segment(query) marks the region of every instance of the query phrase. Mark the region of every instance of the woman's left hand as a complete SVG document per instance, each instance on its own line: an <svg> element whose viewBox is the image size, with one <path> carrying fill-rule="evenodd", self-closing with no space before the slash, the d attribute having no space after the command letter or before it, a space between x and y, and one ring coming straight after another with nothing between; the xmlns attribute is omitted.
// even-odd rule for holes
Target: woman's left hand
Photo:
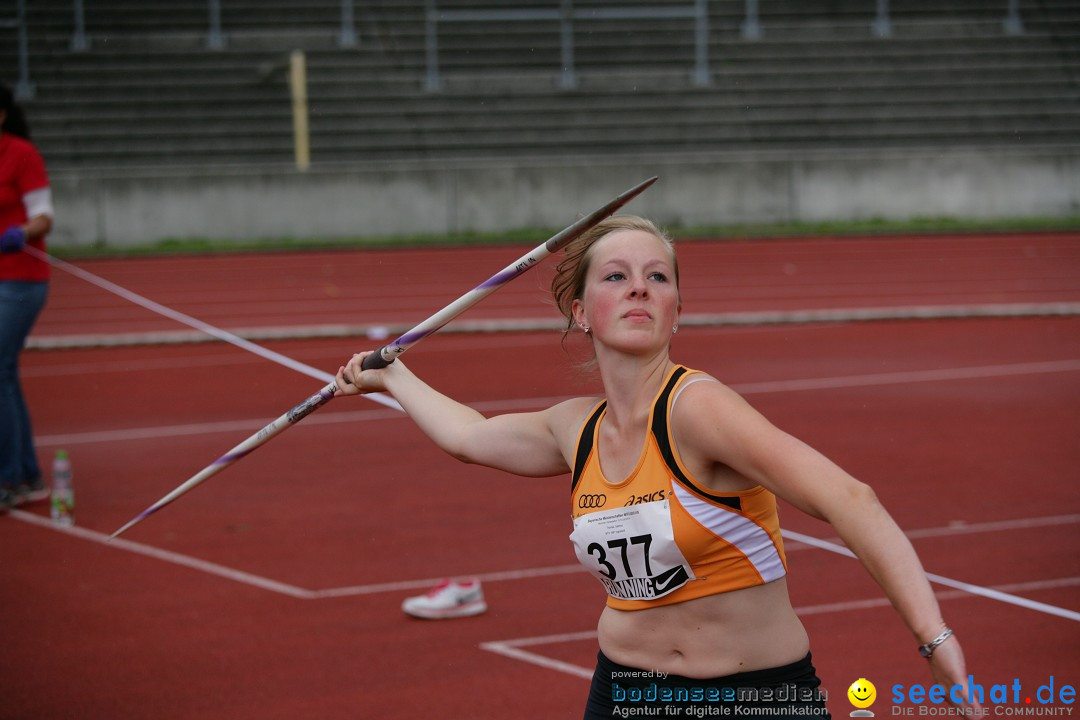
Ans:
<svg viewBox="0 0 1080 720"><path fill-rule="evenodd" d="M957 637L953 635L935 649L929 660L933 677L936 683L945 688L949 702L962 707L972 708L974 715L982 715L981 705L973 698L968 696L968 678L963 651ZM953 695L953 688L958 686L957 694L963 697L963 702L957 703Z"/></svg>

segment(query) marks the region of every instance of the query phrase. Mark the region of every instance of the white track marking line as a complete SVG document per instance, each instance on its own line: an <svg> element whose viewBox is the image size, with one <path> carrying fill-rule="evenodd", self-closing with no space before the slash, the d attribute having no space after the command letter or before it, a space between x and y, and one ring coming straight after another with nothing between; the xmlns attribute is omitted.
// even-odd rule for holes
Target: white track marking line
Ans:
<svg viewBox="0 0 1080 720"><path fill-rule="evenodd" d="M172 564L189 568L250 586L300 599L312 599L315 595L310 591L298 587L181 554L121 538L110 539L108 535L77 526L64 526L55 524L48 518L24 511L14 510L9 513L11 517L30 524L49 529L113 548L116 548Z"/></svg>
<svg viewBox="0 0 1080 720"><path fill-rule="evenodd" d="M954 305L868 307L714 313L685 313L679 322L685 327L714 328L737 327L767 328L772 326L915 320L936 320L988 318L1065 317L1080 315L1080 302L1063 301L1059 302L963 304ZM205 334L200 332L160 330L141 332L107 332L92 334L57 335L32 335L27 342L27 349L43 350L199 343L212 342L214 338L233 342L215 332ZM220 332L246 340L332 339L369 337L376 330L395 336L410 330L409 326L389 322L381 324L350 324L342 323L252 327ZM564 319L549 317L517 317L499 319L457 320L440 332L463 334L514 333L564 330ZM166 308L159 312L160 305L104 280L96 281L83 278L142 306L201 330L201 326L175 317L181 314Z"/></svg>
<svg viewBox="0 0 1080 720"><path fill-rule="evenodd" d="M428 579L353 586L314 591L314 598L324 598L354 596L419 589L429 589L445 578L430 578ZM483 582L497 582L577 573L586 571L580 564L554 566L476 574L466 574L459 577L475 577Z"/></svg>
<svg viewBox="0 0 1080 720"><path fill-rule="evenodd" d="M803 310L755 311L709 314L687 314L681 319L680 324L704 326L788 324L866 322L890 320L918 320L1058 316L1074 316L1080 313L1080 302L1064 301L1039 303L997 303L946 305L931 305L808 309Z"/></svg>
<svg viewBox="0 0 1080 720"><path fill-rule="evenodd" d="M1005 376L1080 371L1080 360L1068 359L1064 360L958 368L908 371L872 374L735 384L731 387L739 393L749 394L846 388L954 380L978 379Z"/></svg>
<svg viewBox="0 0 1080 720"><path fill-rule="evenodd" d="M252 427L260 427L269 422L270 418L136 428L35 436L36 447L62 446L108 442L125 442L146 439L204 434L243 432L250 433ZM351 411L328 411L308 416L301 427L330 424L408 419L403 413L386 410L375 409ZM566 396L479 402L471 404L472 408L482 411L500 411L543 408L570 398Z"/></svg>
<svg viewBox="0 0 1080 720"><path fill-rule="evenodd" d="M1060 515L1013 519L1013 520L990 521L978 523L954 522L945 526L903 531L909 539L933 538L963 534L972 534L1010 530L1017 530L1080 523L1080 514L1065 514ZM785 541L792 540L795 544L787 550L804 549L809 546L799 545L788 530L782 529ZM825 542L840 544L841 540L837 537L821 538Z"/></svg>
<svg viewBox="0 0 1080 720"><path fill-rule="evenodd" d="M10 514L15 519L108 546L124 550L299 599L324 599L395 592L432 587L441 578L435 578L315 590L309 590L217 564L120 538L109 540L111 536L81 527L56 525L47 518L14 509ZM928 573L930 581L961 591L1071 620L1080 621L1080 613L1029 600L995 589L975 585ZM495 582L584 572L579 564L566 565L495 572L477 575L482 581ZM1003 529L1021 529L1059 524L1070 524L1080 521L1080 514L985 523L982 531L988 532ZM814 547L850 557L855 555L842 545L792 531L784 531L784 537ZM917 530L921 537L929 537L932 532L941 535L954 534L955 527ZM965 527L968 532L978 532L977 525ZM845 602L835 607L848 607Z"/></svg>
<svg viewBox="0 0 1080 720"><path fill-rule="evenodd" d="M313 367L277 352L265 348L235 334L163 305L76 266L61 260L30 246L26 246L24 250L34 256L87 282L158 314L195 329L210 336L214 337L282 366L326 383L334 381L334 375ZM403 411L400 405L392 397L379 393L369 393L364 396L377 403Z"/></svg>
<svg viewBox="0 0 1080 720"><path fill-rule="evenodd" d="M1080 622L1080 613L1024 598L985 587L956 580L932 573L926 573L927 578L932 582L961 590L965 592L1071 620ZM855 554L845 546L793 531L783 531L782 535L812 546L852 558L856 558Z"/></svg>
<svg viewBox="0 0 1080 720"><path fill-rule="evenodd" d="M36 447L69 446L108 442L126 442L147 439L207 434L242 432L250 434L253 427L260 427L268 423L270 418L149 427L38 436L35 440ZM387 410L366 410L347 412L328 412L324 414L313 414L305 418L305 426L333 424L347 422L382 421L408 418L399 412Z"/></svg>
<svg viewBox="0 0 1080 720"><path fill-rule="evenodd" d="M800 615L827 614L831 613L892 606L888 598L882 597L869 599L796 607L795 611ZM1075 587L1080 585L1080 577L1074 576L1059 579L1024 582L995 586L992 590L999 592L1025 592L1055 589L1066 587ZM970 593L959 590L935 591L935 596L940 600L952 600L967 597Z"/></svg>
<svg viewBox="0 0 1080 720"><path fill-rule="evenodd" d="M920 529L905 533L912 538L928 538L985 532L996 532L1004 530L1018 530L1080 523L1080 514L1064 515L969 524ZM430 588L444 578L430 578L428 579L346 587L314 591L317 597L338 597ZM542 567L482 574L463 573L459 577L476 577L485 582L492 582L557 575L582 573L586 571L579 563L558 566ZM782 530L785 541L793 541L791 547L786 548L788 553L816 549L812 544L797 542L790 531ZM837 538L825 542L838 542Z"/></svg>
<svg viewBox="0 0 1080 720"><path fill-rule="evenodd" d="M732 389L744 395L763 393L787 392L968 379L1075 371L1080 370L1080 359L1055 361L888 373L733 384ZM266 418L258 420L244 420L115 430L38 436L35 440L38 447L105 442L121 442L143 439L247 430L267 422ZM306 425L377 421L406 417L399 413L371 410L367 411L331 412L309 416ZM494 412L542 408L563 400L568 397L538 397L471 403L472 407L482 412Z"/></svg>
<svg viewBox="0 0 1080 720"><path fill-rule="evenodd" d="M1065 361L893 373L746 384L735 388L745 394L961 379L1019 374L1080 370L1080 361ZM28 252L86 281L143 307L293 370L328 383L331 375L281 354L261 347L239 336L167 307L75 266L31 248ZM63 527L62 531L101 543L110 543L128 550L293 596L310 599L313 592L141 544L109 537L83 528ZM767 317L769 313L747 313L741 322L753 316L752 323L859 320L906 317L956 317L956 308L889 308L883 315L881 309L859 309L841 312L783 313L776 317ZM1079 621L1080 613L1026 600L1009 594L927 573L931 581L977 595ZM810 545L843 555L855 557L846 547L789 530L785 535ZM392 398L378 394L367 394L368 399L401 411L400 405ZM14 511L13 515L23 521L51 526L50 522L32 514ZM988 311L985 305L962 309L962 315L994 315L998 309ZM1068 303L1054 308L1053 314L1077 314L1080 304ZM1033 309L1018 306L1007 311L1011 315L1031 314ZM709 318L709 324L720 323L720 316Z"/></svg>
<svg viewBox="0 0 1080 720"><path fill-rule="evenodd" d="M595 630L585 631L544 636L517 638L508 640L483 642L478 645L481 649L513 659L586 679L592 679L593 669L558 660L520 648L592 640L598 638ZM820 614L840 613L891 606L887 597L796 607L795 612L801 616ZM1017 592L1080 586L1080 577L1068 577L1052 580L1020 583L998 586L994 591ZM947 600L965 597L968 593L954 590L934 593L939 600Z"/></svg>
<svg viewBox="0 0 1080 720"><path fill-rule="evenodd" d="M66 354L60 353L53 356L33 355L33 361L20 369L20 376L25 378L38 377L50 377L66 375L97 376L108 374L126 374L143 371L160 371L198 367L230 367L260 364L264 359L248 354L226 354L218 352L195 355L189 352L179 353L174 356L120 360L101 360L75 364L65 361ZM353 351L344 352L317 348L297 348L289 356L299 361L317 361L324 364L341 364L342 356L351 356ZM480 349L505 349L508 341L503 337L486 337L480 336L469 341L469 351L476 351ZM511 341L516 349L529 346L551 347L552 339L551 335L516 337ZM377 342L359 335L351 337L349 345L359 351L368 349Z"/></svg>
<svg viewBox="0 0 1080 720"><path fill-rule="evenodd" d="M963 379L1018 374L1072 371L1080 368L1080 361L1064 361L878 374L746 384L735 388L745 394ZM332 378L329 374L276 352L266 349L239 336L167 307L75 266L42 253L37 253L40 258L86 281L143 307L293 370L325 382ZM115 545L136 552L262 587L276 586L287 595L309 597L312 592L181 555L126 541ZM1080 621L1080 614L963 582L927 573L931 581L978 595ZM844 555L855 557L846 547L788 530L787 536L813 546ZM68 532L98 542L109 542L109 537L81 528L63 528ZM788 314L782 319L766 319L754 313L754 322L791 321L805 322L811 316ZM123 430L92 434L96 442L118 440ZM400 406L391 398L370 393L369 399L400 410ZM879 313L868 316L848 314L827 319L881 319ZM46 522L34 514L18 513L17 517L29 522ZM912 314L912 308L889 309L889 317L895 317L897 312ZM214 423L214 428L233 427L231 423ZM936 313L914 315L939 317ZM333 417L331 421L342 421L342 417ZM1075 313L1075 308L1069 308L1068 313ZM349 589L339 589L342 595Z"/></svg>
<svg viewBox="0 0 1080 720"><path fill-rule="evenodd" d="M591 679L593 675L593 670L588 668L557 660L532 652L521 650L521 647L536 645L546 645L595 639L597 635L596 631L584 631L580 632L548 636L481 643L479 647L484 650L527 663L554 670L586 679Z"/></svg>

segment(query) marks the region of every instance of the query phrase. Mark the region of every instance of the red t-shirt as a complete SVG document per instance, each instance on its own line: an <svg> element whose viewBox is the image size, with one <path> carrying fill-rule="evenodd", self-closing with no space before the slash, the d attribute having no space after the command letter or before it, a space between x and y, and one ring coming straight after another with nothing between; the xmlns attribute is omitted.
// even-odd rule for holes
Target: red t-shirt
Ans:
<svg viewBox="0 0 1080 720"><path fill-rule="evenodd" d="M28 220L26 209L23 203L23 196L29 192L49 187L49 182L44 162L34 145L26 140L8 133L0 133L0 233L14 225L24 225ZM50 278L50 267L46 262L32 257L24 252L0 253L0 280L45 281ZM45 251L45 238L41 237L28 241L29 245Z"/></svg>

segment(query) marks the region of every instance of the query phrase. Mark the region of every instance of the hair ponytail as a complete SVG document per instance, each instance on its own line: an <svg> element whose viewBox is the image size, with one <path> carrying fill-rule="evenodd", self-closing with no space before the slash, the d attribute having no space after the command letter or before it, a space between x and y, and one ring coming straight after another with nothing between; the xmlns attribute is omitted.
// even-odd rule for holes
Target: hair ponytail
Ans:
<svg viewBox="0 0 1080 720"><path fill-rule="evenodd" d="M5 112L6 116L0 130L25 139L30 140L30 131L21 107L16 103L12 91L5 85L0 84L0 111Z"/></svg>

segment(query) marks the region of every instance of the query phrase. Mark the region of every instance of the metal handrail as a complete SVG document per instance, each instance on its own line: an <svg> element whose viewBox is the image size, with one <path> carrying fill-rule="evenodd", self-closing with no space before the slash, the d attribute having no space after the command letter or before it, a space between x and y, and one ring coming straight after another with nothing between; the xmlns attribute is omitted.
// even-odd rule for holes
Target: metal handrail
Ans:
<svg viewBox="0 0 1080 720"><path fill-rule="evenodd" d="M881 38L886 38L892 36L892 25L890 15L889 0L876 0L876 13L871 28L874 35ZM1007 35L1018 35L1023 34L1024 30L1019 7L1019 0L1006 0L1005 16L1002 23L1003 29ZM749 2L757 0L746 0Z"/></svg>
<svg viewBox="0 0 1080 720"><path fill-rule="evenodd" d="M530 21L559 21L562 68L559 85L567 89L576 87L577 79L574 62L574 22L607 19L640 19L685 18L694 20L695 56L692 78L695 85L706 86L711 82L708 53L708 0L688 0L687 5L643 7L623 7L575 9L573 0L559 0L559 7L526 9L514 8L479 10L438 10L436 0L425 0L425 48L426 70L424 87L431 92L441 87L438 57L438 24L447 22ZM14 89L17 98L28 99L34 96L35 88L30 80L26 12L26 0L16 0L16 14L14 18L0 19L0 28L15 28L17 35L19 76ZM355 25L354 0L341 0L339 47L354 47L359 43ZM221 0L207 0L209 20L206 47L220 50L226 43L221 22ZM763 36L758 0L745 0L745 11L740 33L744 39L753 40ZM70 44L71 51L87 51L91 45L85 28L83 0L73 0L74 29ZM889 0L874 0L876 10L871 30L877 37L891 37L892 27ZM1005 14L1002 25L1005 34L1018 35L1024 32L1019 0L1005 0Z"/></svg>
<svg viewBox="0 0 1080 720"><path fill-rule="evenodd" d="M0 28L15 28L17 36L18 77L13 89L15 98L21 100L31 99L35 93L35 87L30 80L29 69L29 55L25 0L16 0L16 13L14 17L0 20Z"/></svg>
<svg viewBox="0 0 1080 720"><path fill-rule="evenodd" d="M208 24L206 48L216 50L222 49L227 45L226 35L223 31L221 16L221 0L207 0ZM354 6L355 0L340 0L340 27L338 35L338 45L342 47L355 47L358 43ZM83 0L73 0L74 31L70 43L70 48L74 51L84 51L89 49L90 41L85 29L85 15ZM8 26L6 21L0 20L0 27Z"/></svg>
<svg viewBox="0 0 1080 720"><path fill-rule="evenodd" d="M480 10L438 10L435 0L427 0L425 18L425 47L426 69L424 88L429 91L436 91L442 86L438 57L438 27L439 23L514 21L512 22L555 21L560 23L560 45L562 65L559 85L566 89L576 88L577 82L574 60L574 22L578 20L687 18L695 20L695 63L692 77L695 85L704 86L711 82L708 64L708 23L707 0L695 0L686 6L624 7L575 9L573 0L560 0L559 8L499 8Z"/></svg>

